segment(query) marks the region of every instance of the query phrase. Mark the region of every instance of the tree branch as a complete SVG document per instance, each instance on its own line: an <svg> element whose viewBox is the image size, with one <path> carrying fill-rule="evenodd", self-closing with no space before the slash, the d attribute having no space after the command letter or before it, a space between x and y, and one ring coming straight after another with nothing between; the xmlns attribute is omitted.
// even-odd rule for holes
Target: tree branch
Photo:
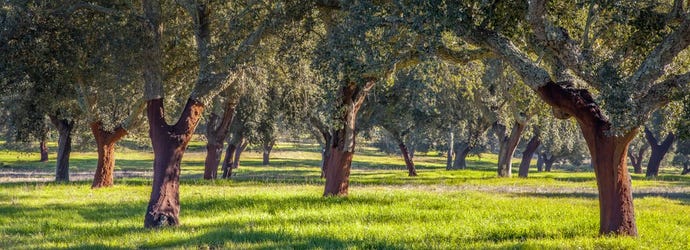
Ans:
<svg viewBox="0 0 690 250"><path fill-rule="evenodd" d="M538 43L542 46L549 48L558 58L579 77L584 80L593 87L599 89L602 84L592 73L594 68L591 58L588 58L590 54L584 55L577 42L571 39L565 29L561 27L557 27L549 22L545 19L546 9L546 0L533 0L529 1L528 14L528 19Z"/></svg>
<svg viewBox="0 0 690 250"><path fill-rule="evenodd" d="M465 40L475 45L491 50L494 54L498 55L507 61L529 87L535 90L551 81L551 78L546 70L540 67L535 63L525 54L519 49L508 39L493 31L482 29L470 28L466 30L460 30L456 32Z"/></svg>
<svg viewBox="0 0 690 250"><path fill-rule="evenodd" d="M84 2L79 2L75 4L63 9L59 9L52 12L52 13L65 15L68 16L73 14L79 10L86 9L108 15L126 17L131 17L137 20L142 21L147 20L143 16L137 15L133 13L129 13L118 10L113 9L90 3Z"/></svg>
<svg viewBox="0 0 690 250"><path fill-rule="evenodd" d="M465 64L471 61L487 58L494 56L489 50L484 49L470 50L458 51L452 50L444 46L439 46L436 50L436 55L443 60L451 62L455 64Z"/></svg>
<svg viewBox="0 0 690 250"><path fill-rule="evenodd" d="M668 68L668 66L678 54L690 45L690 19L686 15L680 25L676 30L664 38L664 40L649 54L638 68L631 78L631 83L635 85L635 89L637 93L645 93L652 88L654 82L664 74Z"/></svg>
<svg viewBox="0 0 690 250"><path fill-rule="evenodd" d="M638 103L642 110L642 114L649 116L655 110L667 104L672 101L680 99L690 94L690 71L680 75L674 75L659 83L652 86L643 97L639 99Z"/></svg>
<svg viewBox="0 0 690 250"><path fill-rule="evenodd" d="M374 86L377 80L378 79L367 79L367 81L364 86L362 86L355 96L354 105L355 110L359 110L369 92Z"/></svg>
<svg viewBox="0 0 690 250"><path fill-rule="evenodd" d="M130 131L135 128L140 126L142 123L144 117L146 105L146 103L143 98L139 98L135 103L135 108L129 115L122 124L122 128L127 131Z"/></svg>
<svg viewBox="0 0 690 250"><path fill-rule="evenodd" d="M659 145L658 141L650 130L649 130L646 126L644 130L645 136L650 145L651 143L652 147L658 147Z"/></svg>

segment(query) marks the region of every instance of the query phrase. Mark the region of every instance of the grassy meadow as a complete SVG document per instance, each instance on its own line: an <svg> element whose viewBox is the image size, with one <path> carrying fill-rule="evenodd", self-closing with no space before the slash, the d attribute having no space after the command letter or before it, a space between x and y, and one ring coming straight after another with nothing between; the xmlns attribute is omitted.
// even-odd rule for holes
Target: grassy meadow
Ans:
<svg viewBox="0 0 690 250"><path fill-rule="evenodd" d="M467 170L446 171L444 157L417 155L418 177L408 177L401 156L380 154L371 148L360 147L354 159L349 198L322 197L324 181L319 178L320 153L315 145L279 144L272 155L271 166L261 166L261 154L250 151L243 154L241 165L232 180L201 180L205 155L202 142L195 142L183 159L181 189L181 226L156 230L143 229L143 217L151 188L150 171L153 153L123 149L117 153L116 187L93 190L89 187L97 157L95 152L73 152L71 160L72 182L56 184L49 181L54 167L55 149L51 147L51 163L38 163L38 154L5 150L0 152L0 249L45 249L68 248L119 249L144 248L314 249L501 249L505 248L550 249L690 249L690 177L678 175L678 170L665 170L658 179L648 180L642 175L633 175L636 217L640 236L636 238L598 237L598 203L594 173L557 170L547 173L531 172L528 178L496 178L496 155L470 156Z"/></svg>

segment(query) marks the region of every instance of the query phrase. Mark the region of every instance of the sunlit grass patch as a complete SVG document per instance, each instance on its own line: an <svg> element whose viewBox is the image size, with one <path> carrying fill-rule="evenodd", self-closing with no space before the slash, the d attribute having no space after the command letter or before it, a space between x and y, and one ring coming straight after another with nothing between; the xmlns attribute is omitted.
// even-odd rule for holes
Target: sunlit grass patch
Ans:
<svg viewBox="0 0 690 250"><path fill-rule="evenodd" d="M181 226L159 230L143 229L143 217L151 189L151 180L145 176L133 178L116 176L116 185L111 188L92 190L88 180L62 184L47 182L0 183L0 248L163 248L176 247L191 248L268 249L276 248L321 249L373 248L378 249L545 248L622 249L687 249L690 236L690 194L686 177L666 173L654 180L633 175L635 206L640 238L598 237L598 202L594 174L590 172L530 172L529 178L498 178L495 170L496 160L494 155L471 156L468 160L468 170L445 171L445 159L439 156L416 156L419 177L408 177L402 157L371 152L356 155L351 177L350 196L322 198L324 180L320 178L320 152L287 145L273 152L270 165L263 166L260 152L248 151L242 156L242 164L231 179L217 180L202 180L205 153L199 149L186 152L182 165L181 196ZM150 171L153 157L149 151L118 151L117 170ZM90 172L95 168L95 153L74 152L72 171ZM29 165L19 168L52 171L54 162L46 165ZM14 154L6 163L14 167L25 159Z"/></svg>

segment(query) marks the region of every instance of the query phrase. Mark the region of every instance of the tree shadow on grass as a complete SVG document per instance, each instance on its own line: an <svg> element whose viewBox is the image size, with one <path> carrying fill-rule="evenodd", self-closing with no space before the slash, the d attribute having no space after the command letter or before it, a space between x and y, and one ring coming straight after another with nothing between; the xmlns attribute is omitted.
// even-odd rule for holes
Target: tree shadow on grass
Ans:
<svg viewBox="0 0 690 250"><path fill-rule="evenodd" d="M31 171L36 170L49 172L55 170L55 163L53 159L51 161L43 163L42 162L20 161L14 162L10 165L4 165L3 169L18 170L26 170ZM149 170L152 168L153 160L148 159L138 160L123 159L116 156L116 170ZM95 171L97 164L97 158L84 159L70 159L70 171Z"/></svg>
<svg viewBox="0 0 690 250"><path fill-rule="evenodd" d="M633 199L639 199L651 197L665 198L670 199L677 200L681 202L685 205L690 205L690 193L689 192L681 190L676 191L633 191ZM553 198L575 198L594 199L598 199L598 193L594 192L538 192L530 192L526 193L517 193L511 194L512 196L521 197Z"/></svg>
<svg viewBox="0 0 690 250"><path fill-rule="evenodd" d="M568 182L573 182L580 183L585 182L596 181L596 179L594 176L590 177L577 176L574 176L570 177L562 177L552 178L557 181Z"/></svg>
<svg viewBox="0 0 690 250"><path fill-rule="evenodd" d="M225 222L217 224L206 225L200 229L208 232L199 235L183 239L168 241L152 244L146 244L139 247L148 248L194 247L201 248L222 248L228 245L246 245L250 244L252 249L274 249L278 248L283 249L343 249L355 247L365 249L404 249L404 247L391 244L391 243L372 240L345 240L322 236L312 235L303 237L292 235L288 233L257 230L250 228L243 224L237 223ZM181 226L180 230L191 231L193 227Z"/></svg>

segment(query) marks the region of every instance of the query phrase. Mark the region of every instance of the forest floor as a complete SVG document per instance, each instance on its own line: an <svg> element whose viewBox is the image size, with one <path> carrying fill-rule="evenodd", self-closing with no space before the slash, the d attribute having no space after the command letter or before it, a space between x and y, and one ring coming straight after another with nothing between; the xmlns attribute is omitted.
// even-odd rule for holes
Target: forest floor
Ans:
<svg viewBox="0 0 690 250"><path fill-rule="evenodd" d="M349 198L321 197L324 182L319 177L320 154L314 145L280 144L274 152L269 166L261 166L261 154L250 151L243 155L241 165L230 180L202 180L204 154L203 146L193 145L183 159L181 189L181 226L159 230L143 229L143 217L151 188L150 171L153 155L146 151L121 150L117 155L116 186L94 190L89 187L97 156L91 152L74 152L71 158L71 183L52 183L55 162L37 163L38 154L0 150L0 249L71 248L126 249L135 248L163 248L300 249L429 249L488 248L690 249L690 177L678 175L679 169L665 168L657 179L647 179L642 175L632 175L637 223L640 234L638 238L598 236L598 201L594 174L585 168L572 171L557 169L552 172L530 172L527 178L496 178L496 155L470 156L467 170L446 171L444 157L417 155L418 177L408 177L402 157L380 153L362 146L354 158Z"/></svg>

